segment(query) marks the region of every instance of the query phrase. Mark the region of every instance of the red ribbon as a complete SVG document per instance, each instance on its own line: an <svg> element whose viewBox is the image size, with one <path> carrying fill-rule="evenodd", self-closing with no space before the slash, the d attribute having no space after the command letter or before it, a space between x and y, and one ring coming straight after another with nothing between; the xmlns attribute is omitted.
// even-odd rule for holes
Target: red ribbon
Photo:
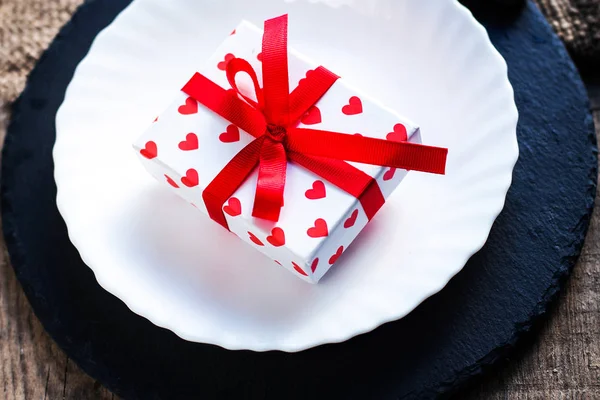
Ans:
<svg viewBox="0 0 600 400"><path fill-rule="evenodd" d="M277 222L283 202L287 162L292 161L313 172L358 199L363 207L368 218L372 218L385 201L382 193L375 179L345 161L348 161L441 174L445 172L447 149L427 146L405 142L395 142L340 133L295 127L300 118L324 95L339 77L320 66L290 93L289 88L287 50L287 15L265 21L262 49L263 89L259 85L256 72L246 60L238 58L229 61L226 70L228 80L233 90L225 90L197 72L181 90L208 108L256 138L244 148L224 167L203 192L203 199L211 218L228 229L222 207L255 168L259 168L257 185L252 216ZM238 90L235 78L239 72L247 73L253 81L257 102L245 96Z"/></svg>

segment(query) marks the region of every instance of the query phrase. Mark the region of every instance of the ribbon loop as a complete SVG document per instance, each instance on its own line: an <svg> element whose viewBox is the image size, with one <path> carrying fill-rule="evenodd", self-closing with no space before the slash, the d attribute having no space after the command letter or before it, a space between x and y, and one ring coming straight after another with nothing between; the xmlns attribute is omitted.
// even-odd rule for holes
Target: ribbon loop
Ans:
<svg viewBox="0 0 600 400"><path fill-rule="evenodd" d="M265 21L262 49L263 91L265 104L264 111L265 118L270 122L282 126L286 126L290 123L289 118L289 86L288 69L287 46L287 29L288 23L287 14L283 16Z"/></svg>
<svg viewBox="0 0 600 400"><path fill-rule="evenodd" d="M225 90L199 73L195 73L182 89L182 91L202 104L209 109L255 137L259 137L264 134L266 127L266 122L263 114L239 98L237 94L231 90Z"/></svg>
<svg viewBox="0 0 600 400"><path fill-rule="evenodd" d="M264 108L263 94L259 84L257 75L253 67L245 60L240 58L236 58L229 61L226 68L226 74L228 81L232 88L248 102L252 106L260 111ZM245 95L239 90L235 77L240 72L244 72L248 74L252 80L257 101L255 101Z"/></svg>

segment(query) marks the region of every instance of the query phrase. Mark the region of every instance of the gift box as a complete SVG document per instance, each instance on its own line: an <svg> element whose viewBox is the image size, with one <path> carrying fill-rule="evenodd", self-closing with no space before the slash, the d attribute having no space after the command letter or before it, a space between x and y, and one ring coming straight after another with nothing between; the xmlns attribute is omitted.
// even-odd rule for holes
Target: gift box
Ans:
<svg viewBox="0 0 600 400"><path fill-rule="evenodd" d="M265 23L265 33L247 21L242 21L223 42L205 64L179 92L174 90L174 101L133 144L144 167L160 182L255 248L273 259L277 268L286 268L303 280L315 283L334 265L407 174L408 168L443 174L446 150L418 145L422 138L416 124L355 89L348 83L287 46L287 16ZM281 107L273 98L286 96ZM379 161L374 165L365 163L372 159Z"/></svg>

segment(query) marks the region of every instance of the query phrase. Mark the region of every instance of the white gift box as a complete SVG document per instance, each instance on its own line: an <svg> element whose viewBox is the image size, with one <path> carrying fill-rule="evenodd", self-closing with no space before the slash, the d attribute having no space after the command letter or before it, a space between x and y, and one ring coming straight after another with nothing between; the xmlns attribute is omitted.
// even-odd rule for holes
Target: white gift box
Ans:
<svg viewBox="0 0 600 400"><path fill-rule="evenodd" d="M287 269L305 281L316 283L334 264L366 225L368 221L360 201L299 165L288 163L283 206L278 223L251 217L258 171L253 172L224 205L223 209L230 231L275 261L274 267ZM175 100L134 143L134 147L143 165L156 179L208 215L201 193L228 162L254 138L196 101L181 91L174 92ZM341 77L302 119L298 126L383 139L420 143L419 128L410 121L349 86ZM225 72L226 63L234 57L243 58L252 65L262 83L260 55L263 31L244 20L219 47L199 72L223 88L230 89ZM388 197L407 174L406 170L355 163L350 163L375 179L384 197ZM317 65L290 48L288 53L290 91ZM250 80L238 79L238 88L252 97L253 87Z"/></svg>

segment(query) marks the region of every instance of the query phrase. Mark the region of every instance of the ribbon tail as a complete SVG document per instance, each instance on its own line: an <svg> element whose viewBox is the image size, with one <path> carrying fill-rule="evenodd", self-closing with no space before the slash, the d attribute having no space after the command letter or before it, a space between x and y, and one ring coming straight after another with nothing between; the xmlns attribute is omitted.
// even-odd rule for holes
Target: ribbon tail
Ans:
<svg viewBox="0 0 600 400"><path fill-rule="evenodd" d="M260 153L259 170L254 204L252 216L272 221L278 221L283 201L287 165L286 152L282 143L275 141L268 137L266 137L263 142Z"/></svg>
<svg viewBox="0 0 600 400"><path fill-rule="evenodd" d="M397 142L319 130L299 128L288 129L287 142L287 148L291 151L321 157L396 168L439 174L445 174L446 161L448 150L443 148L428 146L406 142Z"/></svg>
<svg viewBox="0 0 600 400"><path fill-rule="evenodd" d="M223 212L223 205L235 192L257 165L259 161L260 151L264 141L263 137L251 142L232 158L229 162L210 183L205 189L202 194L203 199L209 215L213 220L229 230L226 218Z"/></svg>

